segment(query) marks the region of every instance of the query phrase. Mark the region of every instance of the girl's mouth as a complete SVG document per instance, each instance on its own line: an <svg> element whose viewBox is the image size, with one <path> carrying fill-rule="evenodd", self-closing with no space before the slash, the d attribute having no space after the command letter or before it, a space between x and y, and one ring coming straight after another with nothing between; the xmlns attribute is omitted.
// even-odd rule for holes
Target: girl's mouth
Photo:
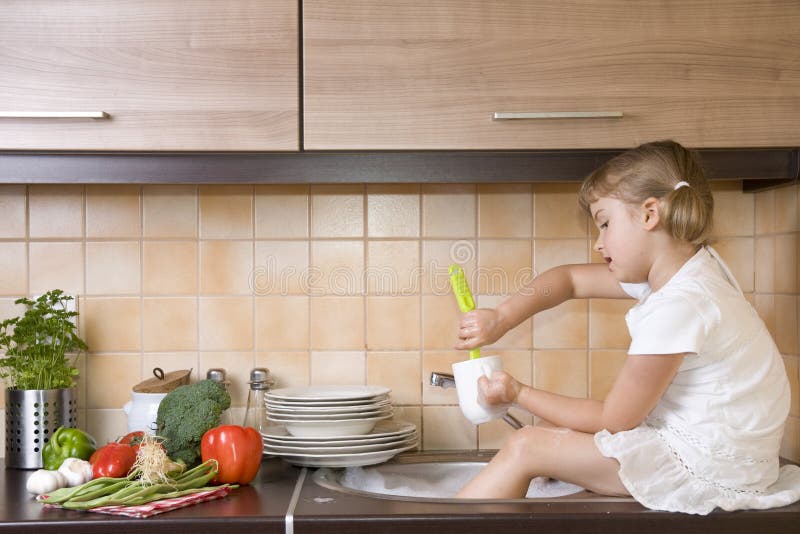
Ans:
<svg viewBox="0 0 800 534"><path fill-rule="evenodd" d="M610 257L604 257L604 258L607 263L611 263L611 261L612 261Z"/></svg>

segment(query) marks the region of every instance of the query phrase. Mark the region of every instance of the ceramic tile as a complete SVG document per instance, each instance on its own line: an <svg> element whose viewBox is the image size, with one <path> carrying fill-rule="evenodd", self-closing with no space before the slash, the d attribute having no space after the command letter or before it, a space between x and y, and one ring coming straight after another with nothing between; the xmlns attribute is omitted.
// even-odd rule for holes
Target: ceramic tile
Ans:
<svg viewBox="0 0 800 534"><path fill-rule="evenodd" d="M143 350L163 352L173 351L198 350L198 332L197 299L193 297L180 297L176 298L143 298Z"/></svg>
<svg viewBox="0 0 800 534"><path fill-rule="evenodd" d="M775 263L776 253L775 247L776 245L775 236L763 236L754 239L754 288L756 292L769 293L774 292L775 288L775 277L776 267Z"/></svg>
<svg viewBox="0 0 800 534"><path fill-rule="evenodd" d="M536 239L534 242L534 271L537 276L542 274L552 268L567 264L580 264L589 262L587 240L585 239Z"/></svg>
<svg viewBox="0 0 800 534"><path fill-rule="evenodd" d="M84 245L80 242L59 242L55 243L39 242L31 242L29 246L30 266L30 290L32 294L40 294L49 290L57 288L71 294L84 294Z"/></svg>
<svg viewBox="0 0 800 534"><path fill-rule="evenodd" d="M422 186L422 219L423 223L422 235L427 238L470 238L476 236L476 186L469 184L427 184Z"/></svg>
<svg viewBox="0 0 800 534"><path fill-rule="evenodd" d="M87 409L85 418L86 424L85 428L87 432L95 438L98 443L107 443L113 441L127 433L127 418L122 409Z"/></svg>
<svg viewBox="0 0 800 534"><path fill-rule="evenodd" d="M794 234L780 234L775 236L774 276L775 292L780 293L796 293L798 289L797 284L797 271L798 267L797 246L797 236Z"/></svg>
<svg viewBox="0 0 800 534"><path fill-rule="evenodd" d="M430 381L431 373L435 372L453 375L452 364L468 359L468 353L464 351L452 351L424 351L422 354L422 402L426 405L454 405L458 404L457 394L455 388L445 388L430 385Z"/></svg>
<svg viewBox="0 0 800 534"><path fill-rule="evenodd" d="M479 240L478 244L479 250L477 277L477 283L471 286L476 293L496 295L509 295L515 293L532 281L533 277L532 256L532 246L530 240Z"/></svg>
<svg viewBox="0 0 800 534"><path fill-rule="evenodd" d="M199 207L200 235L201 239L249 239L253 237L254 230L253 215L254 191L253 186L245 185L219 185L199 186Z"/></svg>
<svg viewBox="0 0 800 534"><path fill-rule="evenodd" d="M356 295L363 293L364 263L364 241L311 241L311 256L310 289L314 295Z"/></svg>
<svg viewBox="0 0 800 534"><path fill-rule="evenodd" d="M266 238L270 239L309 238L309 185L257 185L255 189L255 235L257 239Z"/></svg>
<svg viewBox="0 0 800 534"><path fill-rule="evenodd" d="M311 347L315 350L365 350L364 313L364 297L316 297L311 299Z"/></svg>
<svg viewBox="0 0 800 534"><path fill-rule="evenodd" d="M422 290L424 294L442 295L451 293L449 274L449 266L454 263L459 264L464 271L468 281L472 288L477 277L476 271L477 267L477 242L468 240L424 240L422 244Z"/></svg>
<svg viewBox="0 0 800 534"><path fill-rule="evenodd" d="M92 298L82 298L79 304L81 334L92 352L141 351L141 304L139 298Z"/></svg>
<svg viewBox="0 0 800 534"><path fill-rule="evenodd" d="M124 294L138 294L141 290L141 277L140 244L137 240L126 242L86 242L86 290L87 294L119 295Z"/></svg>
<svg viewBox="0 0 800 534"><path fill-rule="evenodd" d="M26 223L26 201L27 193L25 185L12 185L4 184L0 186L0 238L26 238L27 234Z"/></svg>
<svg viewBox="0 0 800 534"><path fill-rule="evenodd" d="M245 351L253 349L253 330L254 326L253 303L252 298L246 297L201 297L199 301L199 346L201 351Z"/></svg>
<svg viewBox="0 0 800 534"><path fill-rule="evenodd" d="M783 187L775 191L775 229L776 233L795 232L799 230L798 226L797 189L794 187Z"/></svg>
<svg viewBox="0 0 800 534"><path fill-rule="evenodd" d="M2 272L0 279L0 295L19 296L26 295L28 291L28 270L26 258L27 254L26 242L0 242L0 272Z"/></svg>
<svg viewBox="0 0 800 534"><path fill-rule="evenodd" d="M166 373L181 370L191 370L190 377L190 382L195 382L200 379L199 368L199 356L197 352L148 352L143 354L142 361L142 371L140 379L143 381L152 377L154 368L160 368Z"/></svg>
<svg viewBox="0 0 800 534"><path fill-rule="evenodd" d="M532 326L533 320L529 318L524 321L519 325L509 331L502 337L494 343L485 346L485 351L492 351L496 349L528 349L532 348ZM478 295L476 305L479 308L497 308L502 302L506 300L506 296Z"/></svg>
<svg viewBox="0 0 800 534"><path fill-rule="evenodd" d="M452 294L440 296L422 296L422 344L424 349L451 349L458 341L458 330L462 315Z"/></svg>
<svg viewBox="0 0 800 534"><path fill-rule="evenodd" d="M255 318L256 350L280 350L284 351L309 350L309 298L305 296L276 296L272 297L255 298Z"/></svg>
<svg viewBox="0 0 800 534"><path fill-rule="evenodd" d="M418 297L390 296L392 297L367 297L366 302L367 309L366 316L366 338L368 350L410 350L420 348L420 301Z"/></svg>
<svg viewBox="0 0 800 534"><path fill-rule="evenodd" d="M196 241L182 241L172 242L162 241L144 241L143 246L143 292L147 295L195 295L198 291L198 246Z"/></svg>
<svg viewBox="0 0 800 534"><path fill-rule="evenodd" d="M625 319L625 314L636 302L631 299L590 299L590 326L589 347L595 349L627 349L631 341Z"/></svg>
<svg viewBox="0 0 800 534"><path fill-rule="evenodd" d="M86 189L86 235L90 238L138 238L142 235L140 204L140 185L87 185Z"/></svg>
<svg viewBox="0 0 800 534"><path fill-rule="evenodd" d="M596 400L602 400L606 397L623 366L627 356L626 351L604 350L593 350L589 352L589 367L590 385L589 398Z"/></svg>
<svg viewBox="0 0 800 534"><path fill-rule="evenodd" d="M747 236L753 236L755 229L755 200L754 195L741 193L741 181L714 181L710 183L714 199L713 236L718 237Z"/></svg>
<svg viewBox="0 0 800 534"><path fill-rule="evenodd" d="M231 407L245 407L249 390L249 374L254 365L254 356L252 352L225 352L201 352L199 356L200 366L200 375L205 377L209 369L216 368L223 368L226 372L226 378L229 382L227 388L231 398ZM232 424L239 425L243 423L244 412L235 417L236 411L232 410L231 414Z"/></svg>
<svg viewBox="0 0 800 534"><path fill-rule="evenodd" d="M581 184L534 184L534 238L573 238L586 237L588 230L588 218L580 209L578 205L578 192Z"/></svg>
<svg viewBox="0 0 800 534"><path fill-rule="evenodd" d="M530 238L532 234L533 205L532 188L530 184L479 184L477 188L478 196L478 234L480 238Z"/></svg>
<svg viewBox="0 0 800 534"><path fill-rule="evenodd" d="M367 290L369 294L388 296L403 296L420 294L421 286L421 274L419 256L419 241L367 241L367 265L365 276Z"/></svg>
<svg viewBox="0 0 800 534"><path fill-rule="evenodd" d="M780 352L784 354L798 354L798 337L797 324L798 320L797 301L798 296L792 295L775 295L775 333L774 338Z"/></svg>
<svg viewBox="0 0 800 534"><path fill-rule="evenodd" d="M327 238L364 237L364 186L358 185L320 185L311 187L311 237L316 238Z"/></svg>
<svg viewBox="0 0 800 534"><path fill-rule="evenodd" d="M310 384L315 385L366 385L366 356L364 352L350 352L320 351L311 353L311 361Z"/></svg>
<svg viewBox="0 0 800 534"><path fill-rule="evenodd" d="M785 365L787 376L789 381L791 394L790 411L790 415L795 416L800 416L800 356L783 356L783 360Z"/></svg>
<svg viewBox="0 0 800 534"><path fill-rule="evenodd" d="M755 247L754 238L750 237L735 237L731 238L723 238L713 244L713 248L716 250L726 263L743 291L748 292L752 291L754 287L754 257Z"/></svg>
<svg viewBox="0 0 800 534"><path fill-rule="evenodd" d="M587 299L573 299L565 302L553 308L537 313L533 318L533 346L538 349L586 348L588 343L589 317L589 307Z"/></svg>
<svg viewBox="0 0 800 534"><path fill-rule="evenodd" d="M766 191L755 193L755 234L758 235L770 234L775 232L775 190L770 190Z"/></svg>
<svg viewBox="0 0 800 534"><path fill-rule="evenodd" d="M251 284L251 277L253 273L253 243L249 241L217 240L213 241L201 241L200 246L200 290L202 294L209 295L238 294L243 295L252 293Z"/></svg>
<svg viewBox="0 0 800 534"><path fill-rule="evenodd" d="M198 238L198 198L197 185L145 185L142 192L143 210L143 235L147 238L166 238L170 239L191 238Z"/></svg>
<svg viewBox="0 0 800 534"><path fill-rule="evenodd" d="M255 245L255 266L252 279L254 293L259 296L272 295L304 295L309 293L309 246L307 241L257 241Z"/></svg>
<svg viewBox="0 0 800 534"><path fill-rule="evenodd" d="M276 388L303 386L309 385L310 381L310 354L307 352L258 352L255 356L256 367L266 367L276 382Z"/></svg>
<svg viewBox="0 0 800 534"><path fill-rule="evenodd" d="M588 394L588 359L586 350L542 350L534 352L534 387L557 394L579 398L586 398Z"/></svg>
<svg viewBox="0 0 800 534"><path fill-rule="evenodd" d="M416 184L367 185L367 237L418 237L420 233L420 186Z"/></svg>
<svg viewBox="0 0 800 534"><path fill-rule="evenodd" d="M456 406L424 406L422 410L423 450L475 450L477 446L477 430L461 413L460 409Z"/></svg>
<svg viewBox="0 0 800 534"><path fill-rule="evenodd" d="M80 238L84 236L84 185L30 185L29 190L29 234L31 239L46 238Z"/></svg>
<svg viewBox="0 0 800 534"><path fill-rule="evenodd" d="M415 350L407 352L367 352L367 384L387 387L391 389L390 397L393 405L419 405L421 401L421 354Z"/></svg>
<svg viewBox="0 0 800 534"><path fill-rule="evenodd" d="M140 382L141 357L137 354L130 355L120 354L89 354L87 358L87 408L120 409L130 400L130 393L134 385ZM108 385L114 383L114 388Z"/></svg>

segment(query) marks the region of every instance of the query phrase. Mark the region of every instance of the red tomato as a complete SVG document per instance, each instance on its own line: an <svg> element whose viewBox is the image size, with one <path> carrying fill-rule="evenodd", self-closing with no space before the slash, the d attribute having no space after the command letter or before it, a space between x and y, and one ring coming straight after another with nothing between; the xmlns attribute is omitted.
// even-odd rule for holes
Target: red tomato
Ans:
<svg viewBox="0 0 800 534"><path fill-rule="evenodd" d="M124 444L112 442L96 450L91 456L89 461L92 466L93 478L108 477L112 477L117 478L126 476L136 460L136 454L131 446Z"/></svg>
<svg viewBox="0 0 800 534"><path fill-rule="evenodd" d="M254 428L232 425L224 425L210 429L204 434L201 440L201 457L204 462L210 459L217 460L219 470L214 482L236 484L247 484L252 481L260 468L263 444L261 436Z"/></svg>
<svg viewBox="0 0 800 534"><path fill-rule="evenodd" d="M135 453L139 453L138 452L140 445L145 433L142 431L136 431L128 433L124 436L119 438L116 442L122 444L126 444L132 447Z"/></svg>

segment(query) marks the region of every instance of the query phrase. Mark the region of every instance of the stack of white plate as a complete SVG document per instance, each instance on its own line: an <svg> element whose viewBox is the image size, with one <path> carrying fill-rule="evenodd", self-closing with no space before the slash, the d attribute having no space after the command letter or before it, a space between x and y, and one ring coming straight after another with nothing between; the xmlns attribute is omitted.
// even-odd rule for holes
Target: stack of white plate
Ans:
<svg viewBox="0 0 800 534"><path fill-rule="evenodd" d="M389 388L376 386L311 386L270 390L265 396L267 418L274 423L262 432L265 453L279 456L296 465L319 467L343 467L369 465L384 462L400 452L416 447L417 441L416 427L410 423L391 420L393 409L388 397Z"/></svg>

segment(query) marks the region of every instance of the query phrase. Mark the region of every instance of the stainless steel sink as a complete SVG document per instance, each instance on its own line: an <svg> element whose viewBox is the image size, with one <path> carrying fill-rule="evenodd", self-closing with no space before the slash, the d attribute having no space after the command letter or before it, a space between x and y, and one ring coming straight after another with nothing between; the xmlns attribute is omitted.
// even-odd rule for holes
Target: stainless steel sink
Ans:
<svg viewBox="0 0 800 534"><path fill-rule="evenodd" d="M539 478L533 480L528 493L529 497L524 499L498 499L482 501L473 499L457 499L452 496L487 464L492 454L456 453L410 453L398 456L384 464L360 468L323 468L316 471L312 478L319 486L344 493L391 500L458 503L469 502L521 502L544 501L573 502L633 502L632 498L609 497L596 495L577 486L549 479Z"/></svg>

